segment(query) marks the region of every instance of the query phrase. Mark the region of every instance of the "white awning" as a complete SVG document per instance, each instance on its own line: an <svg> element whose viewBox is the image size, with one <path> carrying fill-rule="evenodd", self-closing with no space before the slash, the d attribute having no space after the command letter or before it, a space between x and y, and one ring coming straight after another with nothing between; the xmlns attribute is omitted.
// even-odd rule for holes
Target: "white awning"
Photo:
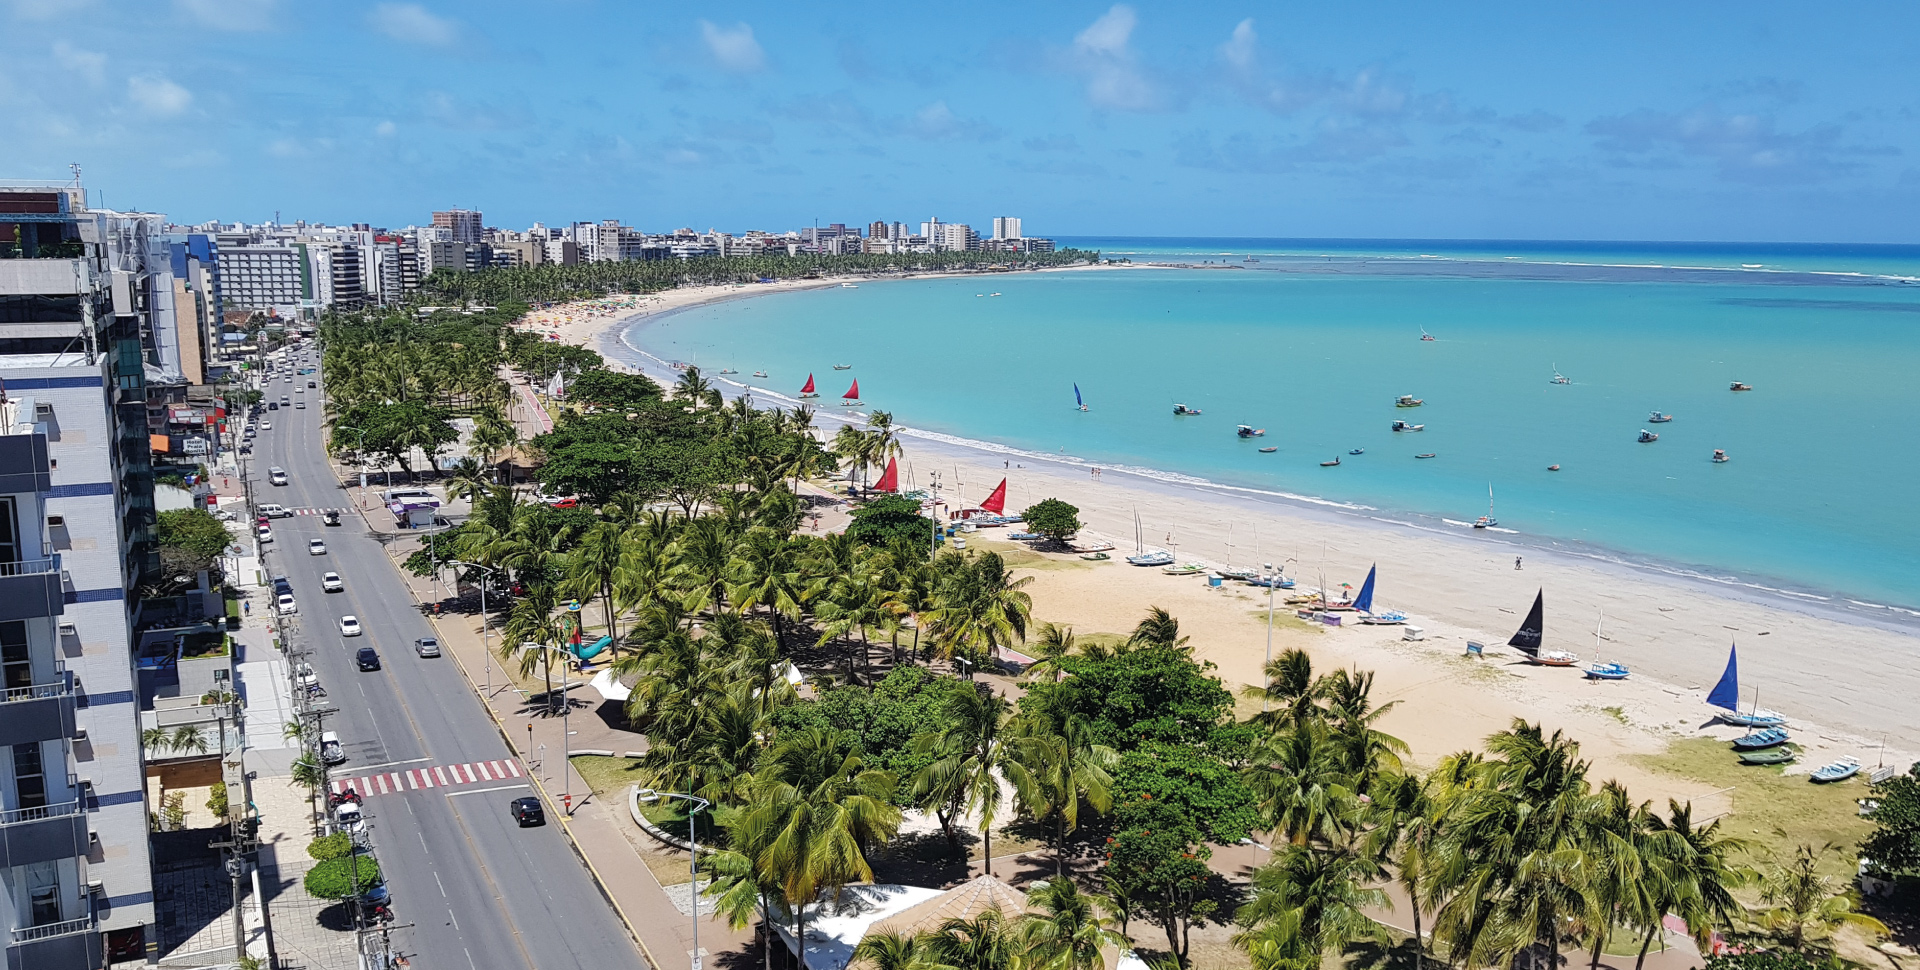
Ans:
<svg viewBox="0 0 1920 970"><path fill-rule="evenodd" d="M630 697L631 689L619 681L612 668L602 670L590 681L590 685L600 693L605 700L625 702Z"/></svg>

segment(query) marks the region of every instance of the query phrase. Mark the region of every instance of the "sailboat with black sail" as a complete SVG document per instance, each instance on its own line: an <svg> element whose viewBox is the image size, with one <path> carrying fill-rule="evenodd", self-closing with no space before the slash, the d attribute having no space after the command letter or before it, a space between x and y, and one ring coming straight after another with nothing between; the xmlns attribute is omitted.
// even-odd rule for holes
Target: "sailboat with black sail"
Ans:
<svg viewBox="0 0 1920 970"><path fill-rule="evenodd" d="M1521 651L1530 663L1541 665L1571 667L1579 660L1576 655L1563 651L1543 651L1544 633L1544 589L1536 593L1536 598L1525 620L1509 641L1509 645Z"/></svg>

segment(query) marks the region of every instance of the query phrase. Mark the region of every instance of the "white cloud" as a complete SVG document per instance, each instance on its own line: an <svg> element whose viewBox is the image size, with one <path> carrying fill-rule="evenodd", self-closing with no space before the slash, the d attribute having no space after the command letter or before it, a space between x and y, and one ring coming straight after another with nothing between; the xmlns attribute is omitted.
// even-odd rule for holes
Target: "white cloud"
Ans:
<svg viewBox="0 0 1920 970"><path fill-rule="evenodd" d="M703 39L712 57L722 69L735 73L755 73L765 68L765 53L755 38L751 26L745 23L740 23L731 28L724 28L702 19L700 25Z"/></svg>
<svg viewBox="0 0 1920 970"><path fill-rule="evenodd" d="M1130 37L1138 21L1132 7L1118 3L1077 35L1073 45L1073 58L1076 69L1085 76L1087 97L1097 107L1134 111L1149 111L1159 107L1160 99L1152 84L1140 72L1130 45Z"/></svg>
<svg viewBox="0 0 1920 970"><path fill-rule="evenodd" d="M368 15L373 28L393 39L432 46L449 46L458 39L460 32L459 25L454 21L435 15L419 4L407 3L381 3Z"/></svg>
<svg viewBox="0 0 1920 970"><path fill-rule="evenodd" d="M157 75L140 75L128 79L129 96L136 105L158 116L170 116L180 114L192 103L193 95L187 89L164 77Z"/></svg>
<svg viewBox="0 0 1920 970"><path fill-rule="evenodd" d="M74 47L63 39L53 45L53 53L56 61L66 70L85 79L91 84L98 85L104 80L104 69L107 57L103 54Z"/></svg>
<svg viewBox="0 0 1920 970"><path fill-rule="evenodd" d="M1228 42L1221 46L1221 55L1235 71L1244 74L1249 74L1254 70L1258 37L1254 28L1254 22L1251 17L1241 21L1235 28Z"/></svg>
<svg viewBox="0 0 1920 970"><path fill-rule="evenodd" d="M384 137L393 135L398 128L392 120L383 120L375 126L374 130L375 134Z"/></svg>
<svg viewBox="0 0 1920 970"><path fill-rule="evenodd" d="M176 0L177 5L202 24L216 29L237 32L263 31L271 28L278 0Z"/></svg>

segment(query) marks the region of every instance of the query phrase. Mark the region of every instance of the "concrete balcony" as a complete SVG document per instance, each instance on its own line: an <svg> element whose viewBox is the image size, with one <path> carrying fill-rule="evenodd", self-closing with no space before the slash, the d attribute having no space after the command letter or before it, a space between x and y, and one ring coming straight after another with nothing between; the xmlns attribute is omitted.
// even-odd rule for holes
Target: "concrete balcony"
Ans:
<svg viewBox="0 0 1920 970"><path fill-rule="evenodd" d="M96 919L90 915L84 918L12 930L10 943L7 948L7 970L89 970L104 964L103 936L98 932Z"/></svg>
<svg viewBox="0 0 1920 970"><path fill-rule="evenodd" d="M47 558L0 563L0 621L58 616L64 614L64 599L59 556Z"/></svg>
<svg viewBox="0 0 1920 970"><path fill-rule="evenodd" d="M0 868L54 860L76 858L87 854L90 836L82 803L78 799L58 804L0 812Z"/></svg>
<svg viewBox="0 0 1920 970"><path fill-rule="evenodd" d="M7 745L72 737L74 732L76 699L74 681L71 672L61 671L56 682L6 689L0 696L0 744Z"/></svg>

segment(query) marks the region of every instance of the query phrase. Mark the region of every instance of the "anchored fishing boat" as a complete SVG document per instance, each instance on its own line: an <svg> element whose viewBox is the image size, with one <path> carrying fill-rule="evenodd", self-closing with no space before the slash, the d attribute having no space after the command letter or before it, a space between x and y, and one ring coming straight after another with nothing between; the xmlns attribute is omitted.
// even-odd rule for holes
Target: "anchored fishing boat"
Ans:
<svg viewBox="0 0 1920 970"><path fill-rule="evenodd" d="M1557 364L1554 367L1554 374L1550 383L1557 385L1569 385L1573 382L1557 370Z"/></svg>
<svg viewBox="0 0 1920 970"><path fill-rule="evenodd" d="M815 382L813 374L810 373L805 384L798 395L801 398L816 398L820 396L815 389Z"/></svg>
<svg viewBox="0 0 1920 970"><path fill-rule="evenodd" d="M1402 395L1395 401L1395 406L1401 408L1410 408L1423 406L1425 400L1415 398L1411 395Z"/></svg>
<svg viewBox="0 0 1920 970"><path fill-rule="evenodd" d="M1337 457L1328 461L1324 461L1320 463L1320 467L1335 467L1341 464L1341 459Z"/></svg>
<svg viewBox="0 0 1920 970"><path fill-rule="evenodd" d="M1195 408L1191 408L1184 404L1180 403L1173 404L1173 414L1177 416L1197 416L1203 413L1201 409Z"/></svg>
<svg viewBox="0 0 1920 970"><path fill-rule="evenodd" d="M765 371L757 370L751 375L755 378L759 378L763 379L768 377L768 375Z"/></svg>
<svg viewBox="0 0 1920 970"><path fill-rule="evenodd" d="M1476 529L1485 529L1497 525L1497 521L1493 516L1494 500L1492 483L1489 487L1489 508L1487 514L1476 519L1472 526Z"/></svg>
<svg viewBox="0 0 1920 970"><path fill-rule="evenodd" d="M837 371L851 369L853 365L849 364L833 364L833 369Z"/></svg>
<svg viewBox="0 0 1920 970"><path fill-rule="evenodd" d="M1715 449L1710 461L1716 463L1724 463L1730 460L1724 450L1719 449Z"/></svg>
<svg viewBox="0 0 1920 970"><path fill-rule="evenodd" d="M1636 439L1640 443L1651 443L1658 440L1659 435L1643 428Z"/></svg>
<svg viewBox="0 0 1920 970"><path fill-rule="evenodd" d="M847 407L861 406L858 380L855 379L847 392L843 396L843 400L840 406Z"/></svg>
<svg viewBox="0 0 1920 970"><path fill-rule="evenodd" d="M1424 430L1425 424L1414 424L1401 420L1396 420L1392 423L1391 430L1395 432L1420 432Z"/></svg>
<svg viewBox="0 0 1920 970"><path fill-rule="evenodd" d="M1413 456L1417 459L1431 459L1437 457L1437 453L1423 453Z"/></svg>
<svg viewBox="0 0 1920 970"><path fill-rule="evenodd" d="M1260 429L1256 429L1250 426L1242 424L1236 426L1236 435L1241 438L1250 438L1263 437L1266 432L1264 428Z"/></svg>
<svg viewBox="0 0 1920 970"><path fill-rule="evenodd" d="M1423 342L1431 342L1436 339L1422 327L1420 340Z"/></svg>
<svg viewBox="0 0 1920 970"><path fill-rule="evenodd" d="M1753 386L1737 381L1733 381L1730 385L1730 390L1738 392L1741 391L1751 391Z"/></svg>
<svg viewBox="0 0 1920 970"><path fill-rule="evenodd" d="M1664 423L1671 422L1674 417L1670 414L1664 413L1658 410L1653 410L1648 419L1650 423Z"/></svg>
<svg viewBox="0 0 1920 970"><path fill-rule="evenodd" d="M728 368L724 368L716 372L718 375L732 375L740 373L736 369Z"/></svg>
<svg viewBox="0 0 1920 970"><path fill-rule="evenodd" d="M1365 448L1353 448L1347 454L1356 456L1364 454Z"/></svg>

